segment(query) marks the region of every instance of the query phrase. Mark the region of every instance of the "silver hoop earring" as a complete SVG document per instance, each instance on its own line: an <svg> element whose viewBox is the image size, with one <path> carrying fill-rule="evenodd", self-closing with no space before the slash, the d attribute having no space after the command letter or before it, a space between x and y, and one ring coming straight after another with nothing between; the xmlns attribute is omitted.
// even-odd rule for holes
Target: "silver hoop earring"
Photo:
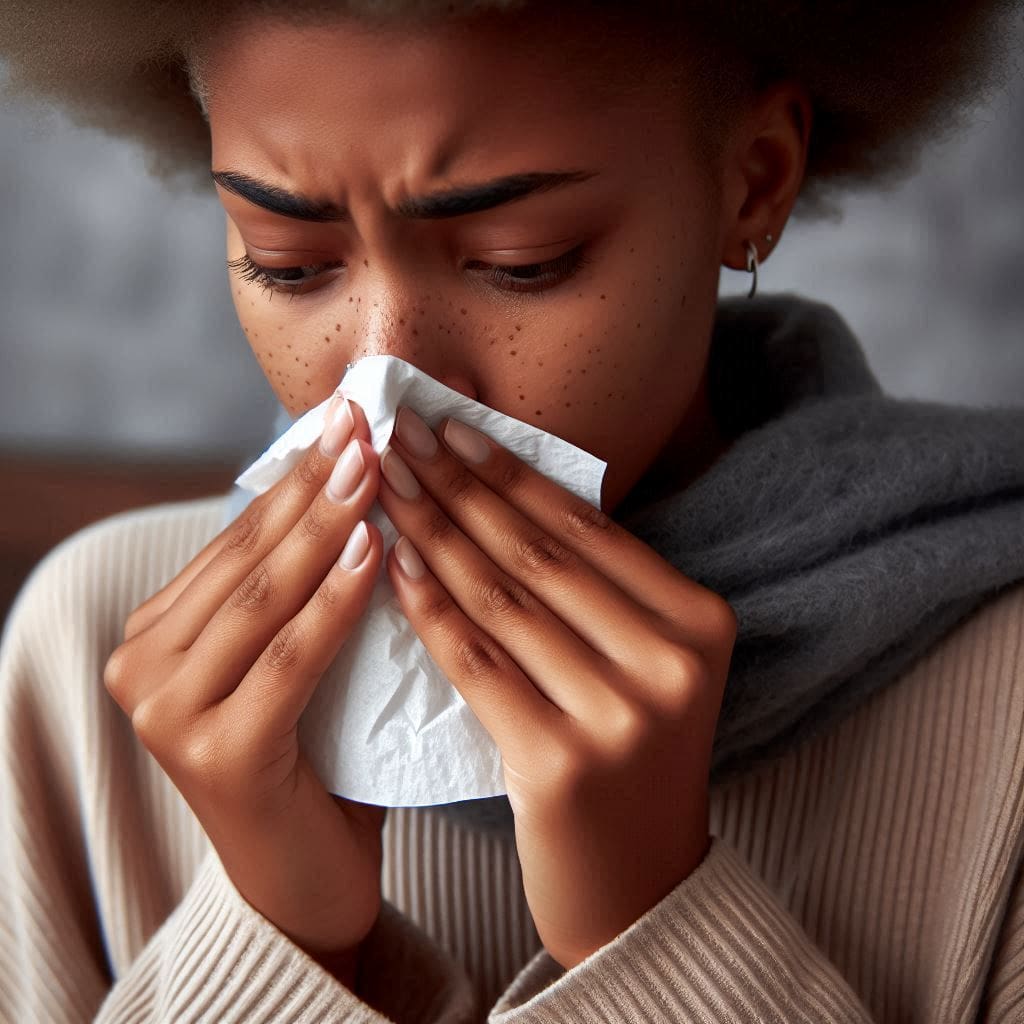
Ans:
<svg viewBox="0 0 1024 1024"><path fill-rule="evenodd" d="M747 262L746 266L747 272L753 275L750 289L747 298L753 298L756 292L758 280L758 255L757 250L753 243L748 241L746 244L747 252Z"/></svg>

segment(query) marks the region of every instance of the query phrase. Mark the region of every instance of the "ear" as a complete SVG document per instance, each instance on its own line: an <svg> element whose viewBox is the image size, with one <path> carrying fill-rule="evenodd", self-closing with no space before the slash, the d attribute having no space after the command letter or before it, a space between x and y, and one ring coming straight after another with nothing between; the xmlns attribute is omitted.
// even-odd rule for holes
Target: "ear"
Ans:
<svg viewBox="0 0 1024 1024"><path fill-rule="evenodd" d="M722 264L733 269L746 270L748 241L756 247L759 261L766 259L779 240L803 182L812 118L811 102L805 90L794 82L774 85L759 95L752 106L739 120L725 151L723 205Z"/></svg>

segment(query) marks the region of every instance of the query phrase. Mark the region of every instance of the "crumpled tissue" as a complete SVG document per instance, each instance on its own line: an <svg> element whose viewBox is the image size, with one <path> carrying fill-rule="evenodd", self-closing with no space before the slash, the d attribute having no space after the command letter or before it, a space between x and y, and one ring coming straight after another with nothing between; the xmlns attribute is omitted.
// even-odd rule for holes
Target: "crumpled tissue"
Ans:
<svg viewBox="0 0 1024 1024"><path fill-rule="evenodd" d="M299 723L299 744L329 791L354 800L382 806L422 806L505 794L499 750L464 699L432 659L401 610L385 570L381 571L365 614L323 676ZM390 440L399 404L410 406L434 429L448 415L483 431L536 470L597 507L606 463L560 438L494 410L451 389L401 359L385 355L365 357L349 368L337 389L365 411L375 452L382 452ZM256 494L264 492L291 469L322 433L330 398L300 417L235 483ZM382 530L386 551L398 534L377 504L367 518Z"/></svg>

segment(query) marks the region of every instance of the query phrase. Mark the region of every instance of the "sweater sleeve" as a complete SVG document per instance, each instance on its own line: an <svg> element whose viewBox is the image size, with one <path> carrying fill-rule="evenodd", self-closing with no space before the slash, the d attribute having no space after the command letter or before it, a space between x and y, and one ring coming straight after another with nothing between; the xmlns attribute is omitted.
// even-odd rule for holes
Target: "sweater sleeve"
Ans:
<svg viewBox="0 0 1024 1024"><path fill-rule="evenodd" d="M140 575L124 572L119 559L132 544L167 578L199 543L208 514L201 506L195 527L176 510L165 525L163 512L90 531L49 555L22 590L6 623L0 648L0 1022L222 1024L322 1024L326 1022L457 1024L472 1020L473 998L465 972L398 910L386 902L363 948L355 995L242 899L184 802L137 742L129 724L102 687L102 666L119 637L127 611L159 582L143 577L135 593L118 581ZM184 521L180 552L165 538Z"/></svg>
<svg viewBox="0 0 1024 1024"><path fill-rule="evenodd" d="M468 983L457 966L435 947L420 930L387 902L363 949L358 996L349 991L243 900L225 873L215 853L211 849L184 901L177 907L128 971L108 992L96 1019L98 1024L146 1021L186 1024L381 1024L388 1023L459 1024L471 1020L472 1004Z"/></svg>
<svg viewBox="0 0 1024 1024"><path fill-rule="evenodd" d="M753 874L738 855L723 841L715 837L703 862L687 879L623 933L567 972L542 950L525 966L494 1007L488 1024L568 1024L582 1020L615 1024L697 1021L713 1024L786 1024L827 1021L837 1024L868 1024L872 1019L851 988L764 883Z"/></svg>

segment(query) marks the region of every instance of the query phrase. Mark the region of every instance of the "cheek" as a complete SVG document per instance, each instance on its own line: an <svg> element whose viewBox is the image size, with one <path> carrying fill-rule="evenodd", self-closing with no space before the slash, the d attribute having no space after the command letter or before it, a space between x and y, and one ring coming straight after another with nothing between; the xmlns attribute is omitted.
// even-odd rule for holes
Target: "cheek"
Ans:
<svg viewBox="0 0 1024 1024"><path fill-rule="evenodd" d="M525 340L511 366L510 383L516 384L512 413L605 458L618 457L624 444L653 449L662 443L677 418L691 382L695 383L703 367L703 339L716 296L712 280L698 285L687 272L687 261L650 263L642 279L629 274L611 275L552 318L542 329L519 336Z"/></svg>
<svg viewBox="0 0 1024 1024"><path fill-rule="evenodd" d="M274 304L288 301L288 295L276 295L268 302L256 288L233 284L232 295L239 321L251 349L274 392L289 414L294 417L322 402L332 393L343 375L346 364L353 359L351 339L344 336L342 323L336 320L321 324L311 325L282 313Z"/></svg>

